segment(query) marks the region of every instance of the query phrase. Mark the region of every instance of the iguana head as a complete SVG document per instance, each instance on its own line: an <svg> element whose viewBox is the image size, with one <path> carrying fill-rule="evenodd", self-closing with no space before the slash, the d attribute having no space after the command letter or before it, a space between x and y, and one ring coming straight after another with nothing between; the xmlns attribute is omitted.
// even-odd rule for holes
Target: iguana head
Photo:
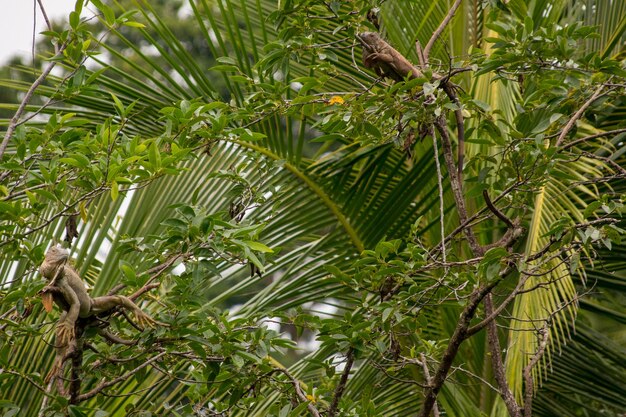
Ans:
<svg viewBox="0 0 626 417"><path fill-rule="evenodd" d="M49 280L53 280L56 274L60 269L61 265L65 264L69 258L69 250L65 249L60 245L55 245L50 247L46 253L44 260L42 264L39 269L40 273Z"/></svg>
<svg viewBox="0 0 626 417"><path fill-rule="evenodd" d="M375 32L364 32L355 36L359 39L364 48L370 50L370 51L375 49L375 45L382 39L379 34Z"/></svg>
<svg viewBox="0 0 626 417"><path fill-rule="evenodd" d="M45 262L50 262L48 263L56 264L61 262L65 262L69 257L69 249L63 248L60 244L56 244L58 245L51 246L46 253L45 258Z"/></svg>

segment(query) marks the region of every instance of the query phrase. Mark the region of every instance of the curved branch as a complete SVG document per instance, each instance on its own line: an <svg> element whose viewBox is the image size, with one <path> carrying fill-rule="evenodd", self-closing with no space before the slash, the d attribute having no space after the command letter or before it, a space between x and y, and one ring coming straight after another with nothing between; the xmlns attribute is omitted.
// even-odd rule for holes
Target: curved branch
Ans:
<svg viewBox="0 0 626 417"><path fill-rule="evenodd" d="M89 399L95 396L103 390L127 379L152 363L158 360L166 354L166 352L162 352L157 355L149 359L145 362L134 369L127 372L120 376L109 381L104 381L99 384L91 390L81 395L77 396L76 401L81 402Z"/></svg>
<svg viewBox="0 0 626 417"><path fill-rule="evenodd" d="M442 115L435 120L435 127L440 133L444 157L448 171L449 179L459 217L460 224L467 224L468 216L461 183L458 174L457 168L453 160L451 143L447 128L446 118ZM470 226L462 229L465 233L469 244L473 252L478 255L482 255L484 253L473 232Z"/></svg>
<svg viewBox="0 0 626 417"><path fill-rule="evenodd" d="M532 401L534 393L534 387L532 375L532 370L544 354L549 340L548 322L546 322L542 328L538 330L538 335L540 338L537 349L526 367L524 368L523 373L525 384L524 413L524 417L532 417Z"/></svg>
<svg viewBox="0 0 626 417"><path fill-rule="evenodd" d="M558 147L561 145L567 135L571 130L576 122L581 117L584 112L592 103L602 95L602 91L605 87L605 85L601 84L592 95L578 110L570 119L559 136L556 142L555 146Z"/></svg>
<svg viewBox="0 0 626 417"><path fill-rule="evenodd" d="M302 388L299 381L289 373L290 372L283 368L276 368L276 370L282 373L289 379L295 390L297 396L300 401L307 404L307 408L311 414L315 417L321 417L321 415L317 409L302 390Z"/></svg>
<svg viewBox="0 0 626 417"><path fill-rule="evenodd" d="M489 209L491 211L509 227L514 228L515 226L511 220L507 217L494 205L489 196L487 190L483 190L482 194L487 206Z"/></svg>
<svg viewBox="0 0 626 417"><path fill-rule="evenodd" d="M456 0L446 16L439 26L435 31L426 45L423 51L424 61L428 64L430 50L431 50L435 42L441 35L443 31L454 15L456 11L461 4L462 0Z"/></svg>
<svg viewBox="0 0 626 417"><path fill-rule="evenodd" d="M64 51L67 46L67 43L63 43L59 48L56 54L51 59L48 65L27 91L25 96L9 124L3 140L0 146L0 160L2 160L8 144L12 137L21 117L30 101L35 91L44 81L52 70L57 64L56 60L62 56Z"/></svg>
<svg viewBox="0 0 626 417"><path fill-rule="evenodd" d="M346 355L346 363L344 368L339 382L335 390L332 403L328 411L328 417L334 417L337 411L338 405L341 398L345 389L346 384L352 367L354 362L354 350L351 346Z"/></svg>
<svg viewBox="0 0 626 417"><path fill-rule="evenodd" d="M491 293L485 297L484 301L485 313L494 317L487 325L487 329L488 347L491 354L491 360L494 377L497 383L501 398L504 402L509 413L510 417L521 417L520 408L508 384L506 377L506 373L502 357L498 335L497 325L495 319L493 301Z"/></svg>
<svg viewBox="0 0 626 417"><path fill-rule="evenodd" d="M485 284L474 291L468 300L466 306L462 312L454 332L450 338L447 348L443 355L438 368L425 394L425 398L417 417L429 417L435 405L438 394L446 380L455 358L463 341L469 337L468 330L471 322L479 305L482 301L509 273L511 269L507 268L500 273L499 277L491 282Z"/></svg>

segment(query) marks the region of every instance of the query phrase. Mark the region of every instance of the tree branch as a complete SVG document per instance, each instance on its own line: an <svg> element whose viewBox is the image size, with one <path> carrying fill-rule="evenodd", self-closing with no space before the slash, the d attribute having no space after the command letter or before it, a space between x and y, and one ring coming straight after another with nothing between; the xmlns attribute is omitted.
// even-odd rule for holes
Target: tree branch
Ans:
<svg viewBox="0 0 626 417"><path fill-rule="evenodd" d="M526 367L524 368L523 373L525 384L524 414L524 417L532 417L532 403L534 392L534 387L532 375L532 369L538 362L545 352L549 337L548 322L546 321L542 329L538 329L539 343L537 350Z"/></svg>
<svg viewBox="0 0 626 417"><path fill-rule="evenodd" d="M328 413L328 417L334 417L337 411L339 402L344 392L349 375L354 362L354 349L350 347L346 355L346 363L344 368L339 382L335 389L332 402L329 408Z"/></svg>
<svg viewBox="0 0 626 417"><path fill-rule="evenodd" d="M426 391L425 398L420 411L417 417L428 417L432 411L438 394L446 380L454 359L456 356L462 342L470 336L467 332L471 321L479 305L485 296L491 292L508 274L510 269L508 268L501 272L498 278L488 283L484 284L471 294L463 311L454 332L449 341L448 345L433 379L431 384Z"/></svg>
<svg viewBox="0 0 626 417"><path fill-rule="evenodd" d="M555 144L556 148L560 146L576 122L582 115L587 108L598 98L602 95L602 90L606 87L602 83L595 91L592 95L578 110L570 119L559 136Z"/></svg>
<svg viewBox="0 0 626 417"><path fill-rule="evenodd" d="M491 211L500 219L505 223L506 223L509 228L514 228L515 226L512 221L501 212L492 202L489 197L487 190L483 190L482 194L487 206L489 209Z"/></svg>
<svg viewBox="0 0 626 417"><path fill-rule="evenodd" d="M448 97L458 108L454 110L454 113L457 126L457 142L458 146L457 155L458 153L457 162L457 171L459 183L462 183L462 174L464 162L464 146L465 140L464 121L462 113L460 100L459 100L455 90L455 86L449 81L449 77L440 79L441 87Z"/></svg>
<svg viewBox="0 0 626 417"><path fill-rule="evenodd" d="M111 342L128 346L133 346L135 345L139 342L135 340L130 340L124 339L107 331L108 330L98 328L97 330L96 330L99 335Z"/></svg>
<svg viewBox="0 0 626 417"><path fill-rule="evenodd" d="M467 218L464 222L460 222L459 226L458 226L446 237L444 241L433 248L432 252L436 253L441 245L449 241L455 236L459 233L466 229L470 224L472 222L479 218L480 214L481 215L488 210L486 206L475 212L472 216ZM493 202L494 204L503 198L516 188L522 184L519 182L515 182L505 189Z"/></svg>
<svg viewBox="0 0 626 417"><path fill-rule="evenodd" d="M0 146L0 160L2 160L9 142L11 139L22 115L33 96L35 91L44 81L52 70L57 64L56 60L62 56L64 51L67 46L67 42L61 45L55 55L51 59L48 65L40 75L33 83L27 91L25 96L9 124L3 140Z"/></svg>
<svg viewBox="0 0 626 417"><path fill-rule="evenodd" d="M40 385L35 381L28 375L19 373L19 372L4 368L0 368L0 375L4 373L6 373L12 375L17 376L24 379L32 385L37 389L42 392L48 397L48 394L46 388Z"/></svg>
<svg viewBox="0 0 626 417"><path fill-rule="evenodd" d="M275 369L284 374L289 379L291 383L294 387L296 394L298 398L301 402L307 403L307 408L311 414L315 417L322 417L317 409L312 403L303 391L298 380L289 373L285 368L280 367Z"/></svg>
<svg viewBox="0 0 626 417"><path fill-rule="evenodd" d="M424 374L424 377L427 384L429 387L432 383L432 380L426 359L425 355L422 353L420 353L420 360ZM433 406L433 417L440 417L440 415L438 405L436 401L435 402Z"/></svg>
<svg viewBox="0 0 626 417"><path fill-rule="evenodd" d="M584 137L573 141L563 145L562 150L566 150L579 144L587 141L601 137L607 136L614 135L626 132L626 128L621 129L617 129L596 134Z"/></svg>
<svg viewBox="0 0 626 417"><path fill-rule="evenodd" d="M437 180L439 193L440 225L441 238L442 256L443 263L446 264L447 260L446 253L446 248L444 240L445 238L445 223L444 210L445 212L444 194L442 180L443 176L441 170L439 158L439 154L434 130L431 125L430 129L433 143L434 156L437 173ZM446 266L446 273L448 269Z"/></svg>
<svg viewBox="0 0 626 417"><path fill-rule="evenodd" d="M103 390L127 379L152 363L158 360L166 354L166 352L162 352L151 358L147 360L147 361L140 365L136 368L127 372L120 376L109 381L104 381L91 390L81 395L77 396L77 402L81 402L89 399L95 396Z"/></svg>
<svg viewBox="0 0 626 417"><path fill-rule="evenodd" d="M453 17L456 11L460 5L462 0L456 0L455 2L439 26L435 31L426 45L423 51L423 54L425 62L428 63L430 51L432 48L436 40L440 37L444 30L447 25Z"/></svg>
<svg viewBox="0 0 626 417"><path fill-rule="evenodd" d="M499 392L508 410L510 417L521 417L520 408L507 382L505 370L500 348L497 325L495 319L499 313L494 315L492 294L490 293L484 299L485 312L487 316L494 317L488 322L487 329L487 333L488 345L491 355L492 370L499 389Z"/></svg>
<svg viewBox="0 0 626 417"><path fill-rule="evenodd" d="M50 21L48 17L42 2L41 0L37 0L39 7L47 26L48 30L52 31L53 29Z"/></svg>
<svg viewBox="0 0 626 417"><path fill-rule="evenodd" d="M447 129L447 124L444 116L442 115L435 120L435 126L439 132L441 137L444 157L447 166L451 187L459 216L460 224L467 224L468 217L461 184L458 176L458 172L455 166L450 139ZM464 227L463 229L466 235L469 244L473 252L478 255L482 255L482 249L470 227Z"/></svg>
<svg viewBox="0 0 626 417"><path fill-rule="evenodd" d="M491 312L485 311L486 317L480 322L475 325L470 327L467 332L468 337L475 334L481 330L490 323L494 321L498 316L521 291L524 285L530 276L531 275L523 275L520 279L516 287L509 295L505 300L501 302L499 306L494 310L491 302Z"/></svg>
<svg viewBox="0 0 626 417"><path fill-rule="evenodd" d="M80 393L81 383L82 359L84 347L84 335L76 339L76 347L70 352L71 362L71 370L70 374L71 376L69 388L69 404L77 404L77 399Z"/></svg>

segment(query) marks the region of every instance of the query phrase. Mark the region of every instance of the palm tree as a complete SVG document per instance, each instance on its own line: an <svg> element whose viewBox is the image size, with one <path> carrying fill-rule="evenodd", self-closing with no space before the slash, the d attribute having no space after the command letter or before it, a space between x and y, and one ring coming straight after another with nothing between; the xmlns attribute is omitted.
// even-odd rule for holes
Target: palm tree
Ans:
<svg viewBox="0 0 626 417"><path fill-rule="evenodd" d="M142 273L165 259L172 246L154 244L148 237L169 234L188 206L194 214L230 212L240 204L247 209L246 222L264 224L258 239L277 253L268 255L262 280L243 262L223 261L189 266L181 281L172 273L147 308L158 318L181 299L193 314L219 321L219 312L236 306L237 316L265 323L269 312L287 319L322 310L331 317L362 320L373 296L340 278L359 274L354 264L364 250L375 249L381 240L406 239L432 249L459 225L455 199L443 160L430 139L412 143L412 125L398 129L400 111L424 116L409 104L395 103L393 83L368 96L381 82L357 62L356 30L376 25L365 18L369 5L335 2L247 2L198 0L189 3L189 19L201 33L217 65L207 70L188 52L189 46L148 4L141 4L138 24L129 24L134 40L104 13L108 33L100 46L106 55L92 57L93 65L107 69L91 82L63 94L64 102L47 107L45 113L75 113L86 133L119 123L129 141L148 139L172 164L126 192L122 181L113 180L88 204L71 208L83 215L76 252L78 272L93 286L93 294L104 294L125 278L127 285L143 286ZM501 343L505 341L506 378L521 404L526 382L522 371L541 342L531 326L551 316L550 346L532 375L537 388L534 415L591 415L598 408L613 416L624 410L624 333L619 301L624 289L623 244L598 252L599 261L569 268L562 264L527 282L528 287L546 285L547 290L521 293L499 319ZM488 38L504 37L502 30L522 31L509 24L526 15L527 32L583 21L599 25L600 38L585 41L586 52L602 51L605 58L621 52L626 8L620 1L584 7L573 1L497 2L502 11L475 0L463 3L430 53L431 66L443 75L451 62L465 63L494 52ZM367 350L353 358L353 347L337 343L283 355L274 352L273 360L289 366L286 381L303 385L319 407L330 409L342 372L336 363L353 361L341 403L346 416L350 409L368 410L369 415L413 415L422 407L424 375L421 368L389 373ZM531 93L544 87L530 68L529 78L518 83L495 80L497 72L463 72L455 76L465 108L483 116L468 120L468 132L486 132L486 124L505 139L495 147L468 133L465 153L466 203L476 213L483 205L478 179L482 169L496 163L514 137L551 133L552 114L539 106L520 117L520 103L532 103ZM584 181L603 176L612 163L624 167L624 156L614 142L585 142L577 160L557 163L544 183L532 188L522 222L529 232L515 250L531 255L550 242L549 234L564 215L576 224L586 221L585 206L603 194L624 192L621 182L609 187ZM117 384L116 391L130 396L98 396L80 404L118 414L143 409L162 415L172 408L192 416L189 402L200 404L208 414L212 398L231 398L235 404L252 393L258 375L237 374L242 387L209 385L205 389L185 381L226 375L209 364L200 376L183 361L169 361L169 370L158 367ZM508 415L493 382L485 331L462 343L451 374L438 397L438 409L448 415ZM0 364L12 373L0 381L3 397L21 406L24 415L36 415L42 399L26 376L49 368L54 354L46 338L36 335L44 316L39 307L17 327L29 337L7 336ZM416 64L415 40L425 45L450 10L448 3L417 2L382 2L376 22L391 45ZM33 267L52 237L60 239L63 227L59 219L4 244L5 253L23 254L0 264L7 288L1 311L38 291ZM447 340L454 332L463 306L456 302L426 307L419 317L419 330L402 337L403 353L430 340L439 341L422 361L435 373ZM260 387L257 400L229 410L231 415L287 415L291 410L287 396ZM623 102L616 102L612 114L593 106L579 123L575 138L619 129ZM503 233L501 222L490 220L477 233L481 243L495 242ZM58 86L72 83L61 76L37 90L42 96L59 97ZM471 255L467 242L451 244L448 255L462 261ZM189 158L166 146L172 135L197 154ZM573 113L591 96L576 92L570 104ZM69 68L71 81L95 73ZM325 367L334 373L328 387L320 387ZM577 304L571 301L591 287L595 293ZM60 209L52 203L40 218L51 218ZM494 190L502 190L494 177L485 177ZM11 153L19 153L19 138L9 145ZM330 333L321 325L321 340ZM30 186L27 182L6 195ZM27 230L19 224L11 233Z"/></svg>

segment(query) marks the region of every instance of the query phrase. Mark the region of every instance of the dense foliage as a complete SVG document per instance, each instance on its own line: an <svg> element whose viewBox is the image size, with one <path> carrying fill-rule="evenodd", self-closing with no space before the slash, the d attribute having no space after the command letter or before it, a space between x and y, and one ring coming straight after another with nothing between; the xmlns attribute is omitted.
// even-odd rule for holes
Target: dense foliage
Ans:
<svg viewBox="0 0 626 417"><path fill-rule="evenodd" d="M12 112L0 150L0 388L5 415L356 416L531 416L620 415L626 408L624 304L626 279L623 213L626 185L624 110L626 5L618 1L458 1L448 4L426 1L269 1L109 2L78 0L65 28L46 32L53 48L34 82L31 68L20 67L25 77L0 80L3 89L27 93L1 107ZM37 271L51 242L61 240L72 250L74 267L97 295L128 294L159 323L153 328L138 329L118 310L85 327L60 379L43 380L53 361L58 309L46 316L38 293L47 283ZM380 32L390 44L367 44L363 32ZM409 60L414 72L401 72L398 56ZM103 326L121 340L118 344L100 336Z"/></svg>

